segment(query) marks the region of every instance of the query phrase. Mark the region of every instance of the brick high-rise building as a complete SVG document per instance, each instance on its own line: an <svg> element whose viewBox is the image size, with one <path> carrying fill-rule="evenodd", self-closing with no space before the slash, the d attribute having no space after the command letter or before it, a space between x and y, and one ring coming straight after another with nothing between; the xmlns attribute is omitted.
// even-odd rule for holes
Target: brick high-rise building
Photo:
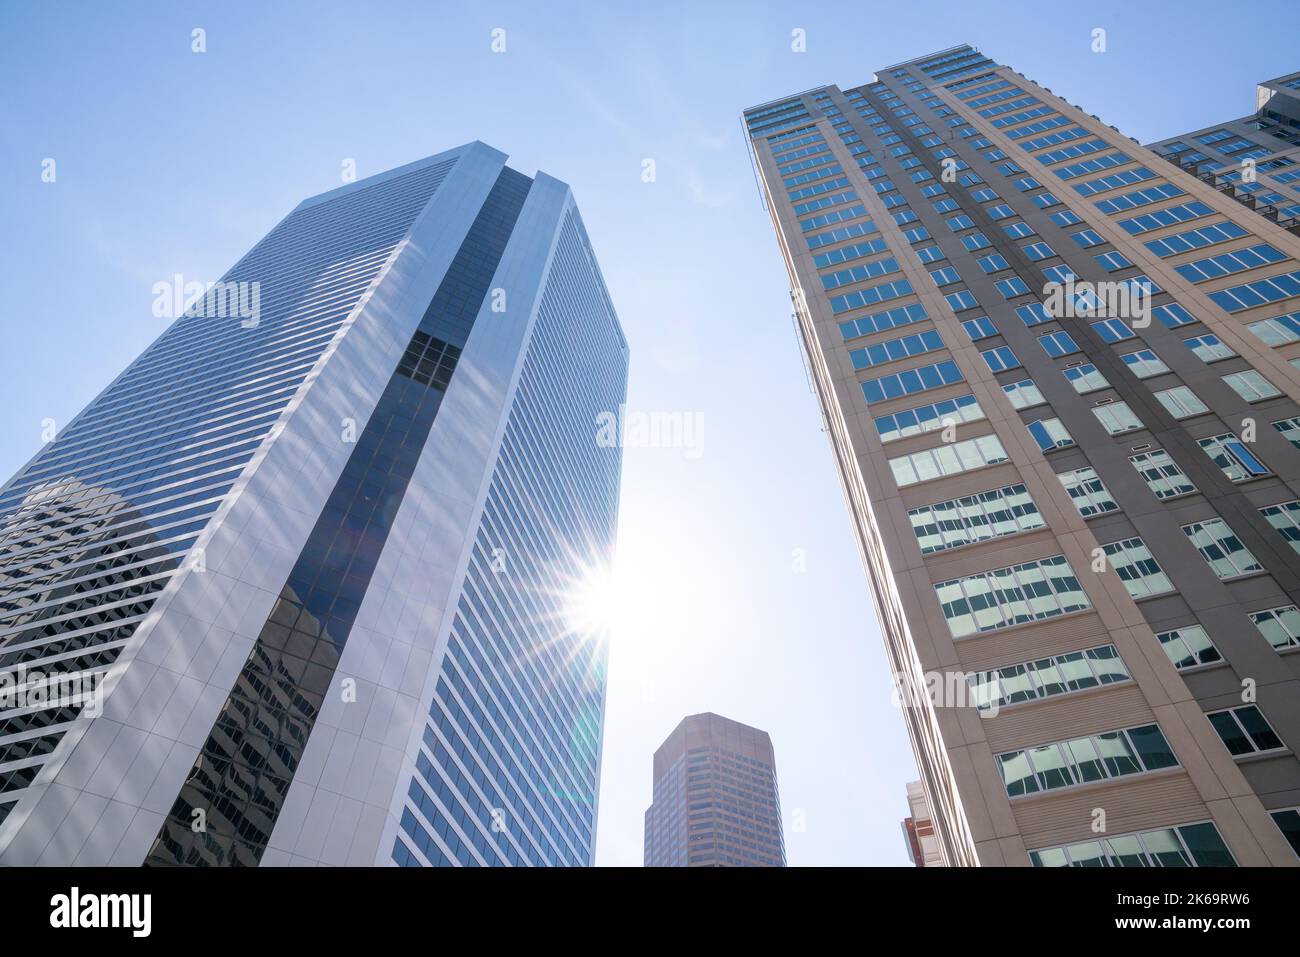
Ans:
<svg viewBox="0 0 1300 957"><path fill-rule="evenodd" d="M784 866L786 862L773 747L768 733L715 714L705 713L685 717L654 754L653 802L645 814L644 866Z"/></svg>
<svg viewBox="0 0 1300 957"><path fill-rule="evenodd" d="M862 87L817 87L744 112L760 180L790 280L794 312L877 606L890 666L907 690L939 677L941 692L903 709L944 862L954 865L1297 864L1284 833L1300 796L1300 333L1300 240L1287 228L1141 146L1059 96L966 45L885 68ZM1290 108L1274 110L1277 128L1296 129Z"/></svg>

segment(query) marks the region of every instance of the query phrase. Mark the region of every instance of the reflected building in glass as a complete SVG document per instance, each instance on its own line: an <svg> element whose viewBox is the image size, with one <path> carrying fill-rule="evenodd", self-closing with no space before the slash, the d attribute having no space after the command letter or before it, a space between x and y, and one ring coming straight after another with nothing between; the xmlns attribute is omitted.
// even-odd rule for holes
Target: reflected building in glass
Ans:
<svg viewBox="0 0 1300 957"><path fill-rule="evenodd" d="M607 653L603 635L578 632L565 617L566 593L612 559L622 451L598 441L597 418L624 400L628 350L569 187L548 176L516 173L497 150L476 142L303 201L0 491L0 865L590 865L594 852ZM84 677L80 696L39 694L44 679Z"/></svg>

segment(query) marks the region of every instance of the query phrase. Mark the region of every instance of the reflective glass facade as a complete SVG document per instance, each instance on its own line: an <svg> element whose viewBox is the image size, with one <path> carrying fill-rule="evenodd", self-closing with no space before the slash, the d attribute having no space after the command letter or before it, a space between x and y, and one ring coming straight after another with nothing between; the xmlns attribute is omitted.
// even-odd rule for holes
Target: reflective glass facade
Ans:
<svg viewBox="0 0 1300 957"><path fill-rule="evenodd" d="M593 855L606 656L602 636L575 633L563 616L564 590L612 558L621 450L597 445L597 416L624 401L628 351L569 188L542 173L530 178L506 167L504 155L478 142L304 201L222 280L258 285L261 315L224 317L202 304L182 317L0 493L0 673L25 664L102 675L93 701L0 709L0 862L183 865L476 863L587 865ZM404 827L412 808L429 826L422 842Z"/></svg>
<svg viewBox="0 0 1300 957"><path fill-rule="evenodd" d="M455 162L447 160L290 215L222 278L227 283L258 282L261 310L252 328L238 317L210 318L201 307L180 318L0 492L0 670L105 673L179 567L302 383ZM34 781L81 706L0 710L0 744L35 740L25 761L0 763L0 814L6 813Z"/></svg>
<svg viewBox="0 0 1300 957"><path fill-rule="evenodd" d="M421 744L392 856L404 865L585 865L593 860L607 648L571 631L565 621L564 594L587 570L609 561L617 512L619 450L593 444L590 428L600 413L621 404L627 368L621 333L576 210L564 222L491 484Z"/></svg>

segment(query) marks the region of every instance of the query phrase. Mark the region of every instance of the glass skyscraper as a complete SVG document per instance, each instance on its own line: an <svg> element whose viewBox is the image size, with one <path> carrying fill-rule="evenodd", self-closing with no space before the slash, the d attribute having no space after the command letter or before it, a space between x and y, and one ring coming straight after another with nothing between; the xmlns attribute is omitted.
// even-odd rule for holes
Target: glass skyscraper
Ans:
<svg viewBox="0 0 1300 957"><path fill-rule="evenodd" d="M0 692L0 808L0 865L589 865L593 859L605 692L606 643L567 621L566 594L613 557L621 449L596 440L598 415L616 411L625 396L628 350L570 189L542 172L530 178L506 166L506 155L478 142L330 191L298 205L0 491ZM70 693L31 694L52 678L81 681Z"/></svg>
<svg viewBox="0 0 1300 957"><path fill-rule="evenodd" d="M791 284L792 307L840 472L943 863L1046 866L1297 865L1300 846L1300 657L1300 247L1294 214L1295 77L1261 85L1258 116L1162 149L1170 163L1033 81L966 45L889 66L858 88L817 87L744 112L761 185ZM1191 152L1218 148L1218 169L1191 169Z"/></svg>

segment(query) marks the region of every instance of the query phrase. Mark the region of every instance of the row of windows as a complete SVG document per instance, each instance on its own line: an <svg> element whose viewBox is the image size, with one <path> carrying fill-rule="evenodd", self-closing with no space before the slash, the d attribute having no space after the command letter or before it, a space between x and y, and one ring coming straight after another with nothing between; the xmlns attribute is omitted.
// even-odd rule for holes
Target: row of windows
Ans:
<svg viewBox="0 0 1300 957"><path fill-rule="evenodd" d="M814 264L818 269L886 251L888 247L883 239L873 239L866 242L852 244L818 255L814 257Z"/></svg>
<svg viewBox="0 0 1300 957"><path fill-rule="evenodd" d="M1146 167L1138 167L1134 169L1122 171L1090 181L1074 185L1074 190L1081 196L1085 197L1094 195L1127 185L1132 185L1155 177L1154 173Z"/></svg>
<svg viewBox="0 0 1300 957"><path fill-rule="evenodd" d="M1131 677L1113 645L1106 644L1091 648L1007 666L994 670L969 674L967 679L977 709L988 710L1126 681Z"/></svg>
<svg viewBox="0 0 1300 957"><path fill-rule="evenodd" d="M1092 607L1064 555L1050 557L934 584L937 597L953 638L957 639L969 635L1050 618Z"/></svg>
<svg viewBox="0 0 1300 957"><path fill-rule="evenodd" d="M841 242L847 239L871 234L878 231L873 221L868 219L848 224L807 238L807 242L810 250ZM866 211L859 208L861 213Z"/></svg>
<svg viewBox="0 0 1300 957"><path fill-rule="evenodd" d="M938 331L932 330L927 331L873 344L864 348L850 350L850 359L855 370L860 370L886 363L943 349L944 344Z"/></svg>
<svg viewBox="0 0 1300 957"><path fill-rule="evenodd" d="M1144 243L1145 247L1159 257L1164 258L1247 236L1250 234L1235 222L1226 221L1222 223L1205 226Z"/></svg>
<svg viewBox="0 0 1300 957"><path fill-rule="evenodd" d="M1015 797L1112 778L1128 776L1175 766L1179 764L1157 724L1147 724L1001 754L995 758L1008 795Z"/></svg>
<svg viewBox="0 0 1300 957"><path fill-rule="evenodd" d="M843 222L865 216L866 210L862 204L852 206L834 210L800 221L801 232L810 232L839 222ZM810 239L809 244L811 248L816 248Z"/></svg>
<svg viewBox="0 0 1300 957"><path fill-rule="evenodd" d="M955 362L950 359L941 362L864 381L862 387L867 402L871 403L915 393L962 381L963 377Z"/></svg>
<svg viewBox="0 0 1300 957"><path fill-rule="evenodd" d="M984 412L973 395L967 395L922 406L875 418L875 425L883 442L919 434L945 427L949 424L973 421L984 418Z"/></svg>
<svg viewBox="0 0 1300 957"><path fill-rule="evenodd" d="M918 303L902 306L839 323L842 338L846 340L925 320L929 317L923 306Z"/></svg>
<svg viewBox="0 0 1300 957"><path fill-rule="evenodd" d="M1197 283L1285 260L1285 256L1269 244L1260 244L1254 246L1186 263L1175 267L1178 273L1193 283Z"/></svg>
<svg viewBox="0 0 1300 957"><path fill-rule="evenodd" d="M891 257L880 260L855 266L826 275L820 277L824 289L829 290L844 285L848 285L902 270L896 259Z"/></svg>
<svg viewBox="0 0 1300 957"><path fill-rule="evenodd" d="M1266 279L1262 279L1210 293L1209 298L1227 312L1233 313L1257 306L1290 298L1300 297L1300 270Z"/></svg>
<svg viewBox="0 0 1300 957"><path fill-rule="evenodd" d="M832 313L838 313L913 294L913 289L910 281L904 279L889 282L830 299Z"/></svg>
<svg viewBox="0 0 1300 957"><path fill-rule="evenodd" d="M1128 219L1120 220L1116 223L1131 236L1213 214L1212 208L1199 200L1169 207ZM1130 195L1155 194L1161 187L1153 187ZM1100 208L1104 203L1117 204L1116 199L1095 203Z"/></svg>
<svg viewBox="0 0 1300 957"><path fill-rule="evenodd" d="M973 439L956 442L890 459L889 464L899 488L934 478L955 474L1007 461L1008 457L999 439L994 435L986 435Z"/></svg>
<svg viewBox="0 0 1300 957"><path fill-rule="evenodd" d="M1185 194L1184 190L1172 184L1160 184L1104 200L1094 201L1094 206L1103 213L1110 214L1136 208Z"/></svg>
<svg viewBox="0 0 1300 957"><path fill-rule="evenodd" d="M923 555L990 539L1044 527L1046 523L1023 484L1017 484L911 509L907 513Z"/></svg>
<svg viewBox="0 0 1300 957"><path fill-rule="evenodd" d="M1039 867L1235 867L1236 863L1213 823L1202 822L1086 841L1063 846L1031 850L1029 854L1032 866Z"/></svg>

